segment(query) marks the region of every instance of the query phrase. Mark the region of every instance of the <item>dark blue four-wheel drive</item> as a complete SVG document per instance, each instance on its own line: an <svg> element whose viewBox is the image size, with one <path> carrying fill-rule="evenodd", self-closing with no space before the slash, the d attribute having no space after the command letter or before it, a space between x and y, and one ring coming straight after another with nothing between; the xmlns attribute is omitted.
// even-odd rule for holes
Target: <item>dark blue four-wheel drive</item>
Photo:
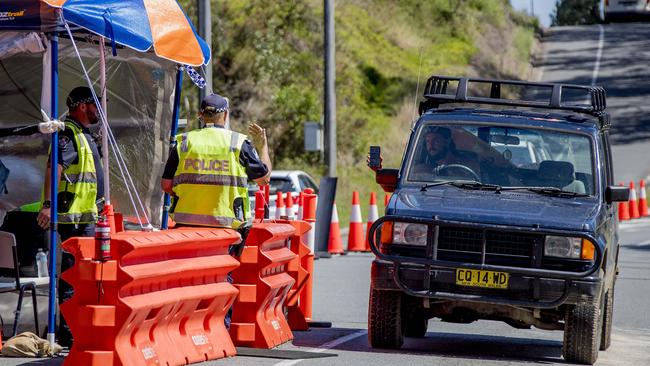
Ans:
<svg viewBox="0 0 650 366"><path fill-rule="evenodd" d="M383 169L372 155L368 165L376 172L376 179L386 192L393 192L384 217L374 223L370 233L371 247L376 257L372 264L368 330L371 346L379 348L400 348L405 337L424 337L430 318L457 323L469 323L481 319L503 321L516 328L536 328L564 331L563 355L567 361L594 364L599 350L605 350L610 346L614 292L618 266L617 202L628 200L629 189L614 185L609 133L610 119L605 110L605 91L600 87L432 76L429 80L399 169Z"/></svg>

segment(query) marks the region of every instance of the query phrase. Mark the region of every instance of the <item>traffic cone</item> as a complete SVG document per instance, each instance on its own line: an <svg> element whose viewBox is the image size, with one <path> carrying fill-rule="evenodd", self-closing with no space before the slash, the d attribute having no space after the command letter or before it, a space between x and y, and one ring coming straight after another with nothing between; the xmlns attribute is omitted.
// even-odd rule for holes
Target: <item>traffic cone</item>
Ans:
<svg viewBox="0 0 650 366"><path fill-rule="evenodd" d="M288 220L294 220L295 218L293 206L293 200L292 193L287 191L286 196L286 215L288 218Z"/></svg>
<svg viewBox="0 0 650 366"><path fill-rule="evenodd" d="M280 219L284 216L286 216L286 212L285 209L283 196L282 192L278 191L277 193L276 204L275 219Z"/></svg>
<svg viewBox="0 0 650 366"><path fill-rule="evenodd" d="M303 208L304 192L300 192L298 198L298 207L296 219L299 220L303 220Z"/></svg>
<svg viewBox="0 0 650 366"><path fill-rule="evenodd" d="M638 204L635 186L633 181L631 181L629 187L630 191L629 202L629 215L631 219L636 219L640 217L639 214Z"/></svg>
<svg viewBox="0 0 650 366"><path fill-rule="evenodd" d="M361 210L359 202L359 195L357 191L354 191L353 194L352 205L350 219L348 239L348 251L353 251L360 252L365 251L365 246L363 234L363 224L361 214Z"/></svg>
<svg viewBox="0 0 650 366"><path fill-rule="evenodd" d="M646 195L645 183L643 179L640 181L639 196L639 204L638 202L639 209L639 213L641 217L645 217L649 216L647 200Z"/></svg>
<svg viewBox="0 0 650 366"><path fill-rule="evenodd" d="M378 210L376 200L376 196L375 192L371 192L368 213L366 231L365 251L371 251L370 247L369 238L370 229L373 224L378 218Z"/></svg>
<svg viewBox="0 0 650 366"><path fill-rule="evenodd" d="M328 245L328 253L333 254L343 254L344 250L342 244L338 214L335 202L333 205L332 212L330 230Z"/></svg>
<svg viewBox="0 0 650 366"><path fill-rule="evenodd" d="M630 220L628 202L619 202L618 211L619 222L621 221L625 221ZM618 184L620 185L618 186L625 186L622 182Z"/></svg>
<svg viewBox="0 0 650 366"><path fill-rule="evenodd" d="M387 207L391 197L391 193L385 193L384 200L384 206Z"/></svg>

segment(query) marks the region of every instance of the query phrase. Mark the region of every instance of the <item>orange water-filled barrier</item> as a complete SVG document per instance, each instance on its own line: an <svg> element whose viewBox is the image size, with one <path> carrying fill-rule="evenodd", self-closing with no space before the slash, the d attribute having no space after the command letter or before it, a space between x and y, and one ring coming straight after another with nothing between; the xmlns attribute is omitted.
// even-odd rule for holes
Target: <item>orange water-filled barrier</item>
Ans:
<svg viewBox="0 0 650 366"><path fill-rule="evenodd" d="M233 306L232 322L230 329L231 338L236 345L260 348L271 348L293 339L293 335L284 315L283 306L289 292L295 281L287 272L290 262L296 259L297 255L292 252L287 245L296 231L292 225L285 223L270 223L255 223L251 229L241 256L239 258L241 266L232 273L233 282L240 292L238 297Z"/></svg>
<svg viewBox="0 0 650 366"><path fill-rule="evenodd" d="M111 259L105 262L95 261L94 238L72 238L63 243L64 249L75 255L75 265L61 276L74 287L74 296L60 307L71 329L74 339L74 344L64 365L178 365L221 358L235 355L235 349L224 326L224 315L237 295L237 289L226 281L227 274L239 266L238 262L228 254L228 247L241 239L235 230L212 228L181 228L156 232L117 232L111 239Z"/></svg>

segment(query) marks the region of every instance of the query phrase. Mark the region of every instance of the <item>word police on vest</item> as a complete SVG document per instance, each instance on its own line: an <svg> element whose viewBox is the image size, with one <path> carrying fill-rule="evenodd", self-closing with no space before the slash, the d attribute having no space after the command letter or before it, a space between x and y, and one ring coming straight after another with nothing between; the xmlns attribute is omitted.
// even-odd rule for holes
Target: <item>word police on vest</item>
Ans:
<svg viewBox="0 0 650 366"><path fill-rule="evenodd" d="M230 167L229 166L229 160L216 160L194 159L185 159L185 169L191 168L195 170L212 171L228 171Z"/></svg>

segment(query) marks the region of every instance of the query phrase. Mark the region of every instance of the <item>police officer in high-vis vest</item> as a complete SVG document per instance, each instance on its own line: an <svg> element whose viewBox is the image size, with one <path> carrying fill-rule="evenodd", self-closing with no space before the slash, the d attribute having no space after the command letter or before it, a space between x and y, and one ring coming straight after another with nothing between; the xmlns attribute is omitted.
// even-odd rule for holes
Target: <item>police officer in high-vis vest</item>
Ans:
<svg viewBox="0 0 650 366"><path fill-rule="evenodd" d="M95 223L99 212L103 205L104 192L100 150L97 145L96 140L89 128L99 122L99 114L91 90L87 87L77 87L70 92L66 100L68 113L64 121L66 129L59 134L58 147L58 181L57 206L58 232L62 242L71 237L83 237L94 236ZM44 180L43 199L37 219L38 225L47 230L50 224L50 205L51 201L50 184L50 162ZM68 347L72 342L72 336L62 315L57 335L58 343ZM73 296L73 288L60 278L58 290L60 304ZM61 273L74 265L74 256L62 250L61 263Z"/></svg>
<svg viewBox="0 0 650 366"><path fill-rule="evenodd" d="M248 180L252 180L261 185L268 183L271 169L265 130L256 124L251 124L248 129L254 143L251 143L244 135L225 128L229 110L228 100L217 94L212 94L205 97L201 104L199 115L202 128L178 135L169 155L161 181L162 190L175 196L175 204L173 218L177 225L186 226L204 226L237 228L244 223L251 220L251 214L248 195Z"/></svg>

